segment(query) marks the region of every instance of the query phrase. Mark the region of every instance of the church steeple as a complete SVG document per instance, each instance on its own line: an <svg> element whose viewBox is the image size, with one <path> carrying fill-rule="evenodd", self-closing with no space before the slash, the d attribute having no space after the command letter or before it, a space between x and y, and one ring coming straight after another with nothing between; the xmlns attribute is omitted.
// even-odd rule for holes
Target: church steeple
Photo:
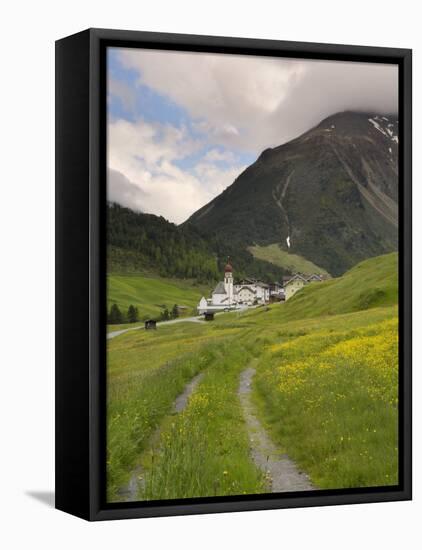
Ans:
<svg viewBox="0 0 422 550"><path fill-rule="evenodd" d="M231 264L230 263L230 259L228 256L226 267L225 265L224 274L224 284L226 292L228 296L229 305L233 304L233 298L234 294L233 289L233 269Z"/></svg>
<svg viewBox="0 0 422 550"><path fill-rule="evenodd" d="M225 274L232 273L233 269L231 264L230 263L230 257L227 258L227 263L224 270Z"/></svg>

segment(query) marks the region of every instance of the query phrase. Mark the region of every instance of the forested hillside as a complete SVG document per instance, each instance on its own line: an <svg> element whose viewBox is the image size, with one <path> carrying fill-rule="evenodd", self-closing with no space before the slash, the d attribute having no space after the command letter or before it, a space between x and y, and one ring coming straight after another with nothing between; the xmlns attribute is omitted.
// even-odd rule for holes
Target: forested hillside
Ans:
<svg viewBox="0 0 422 550"><path fill-rule="evenodd" d="M107 211L108 215L107 225L108 237L108 272L124 271L141 272L151 270L164 277L191 278L202 281L215 280L218 276L217 258L206 241L201 237L197 230L188 227L180 228L161 217L148 214L138 213L115 204L110 204Z"/></svg>
<svg viewBox="0 0 422 550"><path fill-rule="evenodd" d="M200 283L215 281L221 278L223 268L229 255L231 257L236 277L251 276L268 280L279 280L284 274L283 269L268 262L256 258L247 250L241 249L228 237L205 236L199 229L190 225L177 226L162 217L136 212L116 204L109 204L107 210L107 260L109 273L144 273L157 274L162 277L195 280Z"/></svg>

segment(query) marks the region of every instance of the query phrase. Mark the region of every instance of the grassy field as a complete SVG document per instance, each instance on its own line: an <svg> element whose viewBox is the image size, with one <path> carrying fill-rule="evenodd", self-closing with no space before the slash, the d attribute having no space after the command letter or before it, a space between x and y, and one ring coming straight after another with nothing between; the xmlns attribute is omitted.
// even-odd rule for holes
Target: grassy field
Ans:
<svg viewBox="0 0 422 550"><path fill-rule="evenodd" d="M135 466L142 463L144 482L139 494L140 499L174 498L265 492L265 480L250 458L248 438L237 394L240 373L253 359L256 370L252 391L257 412L276 445L294 459L299 467L308 473L317 488L350 487L393 484L397 481L397 255L392 254L363 262L340 278L308 286L287 302L244 312L220 315L211 323L160 326L156 332L133 331L108 341L108 496L110 501L119 500L119 488L127 482ZM179 414L172 414L173 402L189 381L199 372L205 373L185 410Z"/></svg>
<svg viewBox="0 0 422 550"><path fill-rule="evenodd" d="M336 328L312 331L305 335L274 343L261 358L256 381L256 396L274 439L310 476L318 487L328 488L373 486L397 484L397 411L398 377L397 320L394 309L385 311L386 320L372 324L364 313L358 313L360 328L349 329L349 314L338 319Z"/></svg>
<svg viewBox="0 0 422 550"><path fill-rule="evenodd" d="M248 248L254 257L266 261L283 268L293 273L298 272L309 275L315 273L324 274L328 274L327 271L308 260L298 255L290 253L282 249L277 243L265 246L254 245Z"/></svg>
<svg viewBox="0 0 422 550"><path fill-rule="evenodd" d="M126 313L128 308L131 304L139 309L139 318L143 320L149 318L158 318L160 314L166 307L170 310L176 304L188 307L184 314L191 315L196 314L196 307L202 295L209 292L209 287L197 285L184 280L167 279L137 274L109 274L107 287L108 310L114 302L118 305L122 312Z"/></svg>

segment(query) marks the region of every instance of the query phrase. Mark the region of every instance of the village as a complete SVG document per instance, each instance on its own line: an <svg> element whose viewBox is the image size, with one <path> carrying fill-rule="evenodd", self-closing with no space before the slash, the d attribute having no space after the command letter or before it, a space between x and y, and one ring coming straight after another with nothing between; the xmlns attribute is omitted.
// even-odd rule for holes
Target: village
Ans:
<svg viewBox="0 0 422 550"><path fill-rule="evenodd" d="M283 302L289 299L297 292L307 285L314 282L321 282L328 277L323 274L316 274L306 275L298 273L290 276L284 277L281 283L279 282L267 283L257 279L248 278L235 281L233 275L233 268L229 260L224 269L224 280L219 282L214 289L209 299L202 297L197 307L198 313L207 317L218 312L226 312L235 310L239 310L275 302Z"/></svg>
<svg viewBox="0 0 422 550"><path fill-rule="evenodd" d="M211 294L210 298L202 297L196 307L197 313L207 321L213 320L215 314L234 311L244 311L248 309L275 303L284 303L306 286L311 283L324 281L330 276L326 274L310 274L296 273L282 278L282 282L272 282L268 283L254 278L234 279L234 270L229 260L224 269L224 279L218 282ZM189 321L194 322L202 321L198 316L189 316L189 308L185 305L175 304L171 310L165 309L160 318L148 318L144 320L144 330L154 330L159 326ZM108 339L135 329L129 328L123 328L118 330L110 331L107 336ZM117 308L116 304L113 304L111 311ZM122 323L115 320L114 324ZM133 308L137 316L137 309ZM134 307L130 306L129 310Z"/></svg>

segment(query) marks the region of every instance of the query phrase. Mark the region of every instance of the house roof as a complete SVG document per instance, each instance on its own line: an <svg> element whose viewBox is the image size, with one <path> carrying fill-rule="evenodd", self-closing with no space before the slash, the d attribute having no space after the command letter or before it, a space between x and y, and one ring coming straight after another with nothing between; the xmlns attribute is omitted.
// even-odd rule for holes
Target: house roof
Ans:
<svg viewBox="0 0 422 550"><path fill-rule="evenodd" d="M269 288L269 285L260 281L259 280L256 284L256 286L263 288Z"/></svg>
<svg viewBox="0 0 422 550"><path fill-rule="evenodd" d="M215 288L212 294L226 294L226 289L225 291L224 283L221 281L220 281Z"/></svg>
<svg viewBox="0 0 422 550"><path fill-rule="evenodd" d="M244 289L252 293L252 294L256 294L256 291L252 289L248 286L242 286L242 287L238 289L238 293L240 293L240 291Z"/></svg>
<svg viewBox="0 0 422 550"><path fill-rule="evenodd" d="M305 282L314 281L322 281L323 277L322 276L318 274L314 274L310 275L309 276L298 273L291 277L290 279L286 280L283 277L284 286L285 286L296 280L301 280Z"/></svg>
<svg viewBox="0 0 422 550"><path fill-rule="evenodd" d="M286 286L293 282L293 281L298 280L303 280L301 281L306 282L309 280L307 279L301 275L300 274L296 274L283 284Z"/></svg>
<svg viewBox="0 0 422 550"><path fill-rule="evenodd" d="M320 275L316 274L313 274L307 278L307 281L315 280L320 281L322 281L322 277Z"/></svg>

